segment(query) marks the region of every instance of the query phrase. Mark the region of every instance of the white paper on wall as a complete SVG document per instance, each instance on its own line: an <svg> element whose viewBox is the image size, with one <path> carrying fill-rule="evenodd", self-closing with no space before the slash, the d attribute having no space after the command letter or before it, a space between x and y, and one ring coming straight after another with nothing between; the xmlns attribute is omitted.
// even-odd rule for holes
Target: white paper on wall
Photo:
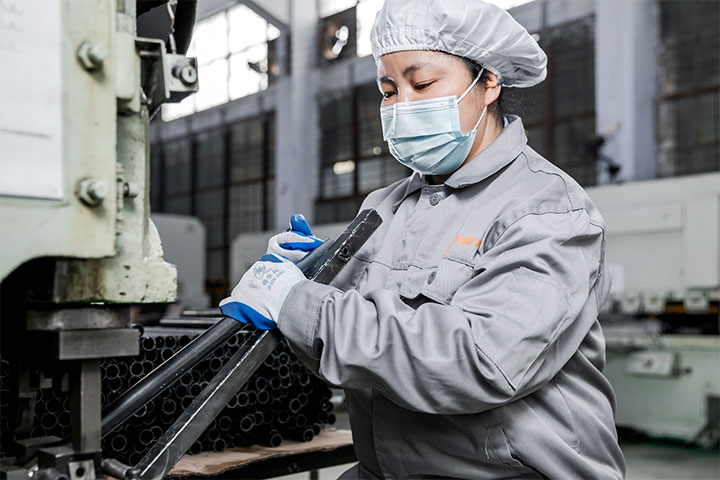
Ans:
<svg viewBox="0 0 720 480"><path fill-rule="evenodd" d="M62 103L61 0L0 0L0 195L55 199L63 199Z"/></svg>

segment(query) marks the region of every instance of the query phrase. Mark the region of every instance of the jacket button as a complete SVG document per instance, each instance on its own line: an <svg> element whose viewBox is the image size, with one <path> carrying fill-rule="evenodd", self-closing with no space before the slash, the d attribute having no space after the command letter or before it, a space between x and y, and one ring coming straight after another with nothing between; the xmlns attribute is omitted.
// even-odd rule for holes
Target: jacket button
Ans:
<svg viewBox="0 0 720 480"><path fill-rule="evenodd" d="M432 194L429 200L430 204L433 206L437 205L440 201L440 196L437 194Z"/></svg>
<svg viewBox="0 0 720 480"><path fill-rule="evenodd" d="M432 272L431 272L427 279L427 283L430 284L433 282L436 277L436 272L434 271Z"/></svg>

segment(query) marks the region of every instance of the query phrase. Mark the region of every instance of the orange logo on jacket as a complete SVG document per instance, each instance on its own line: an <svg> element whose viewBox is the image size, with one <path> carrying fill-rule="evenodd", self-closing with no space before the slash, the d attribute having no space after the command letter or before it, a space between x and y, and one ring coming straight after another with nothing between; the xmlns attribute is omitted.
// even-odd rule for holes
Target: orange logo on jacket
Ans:
<svg viewBox="0 0 720 480"><path fill-rule="evenodd" d="M457 236L449 246L446 250L446 252L450 251L453 245L472 245L478 248L481 243L481 239L474 237Z"/></svg>

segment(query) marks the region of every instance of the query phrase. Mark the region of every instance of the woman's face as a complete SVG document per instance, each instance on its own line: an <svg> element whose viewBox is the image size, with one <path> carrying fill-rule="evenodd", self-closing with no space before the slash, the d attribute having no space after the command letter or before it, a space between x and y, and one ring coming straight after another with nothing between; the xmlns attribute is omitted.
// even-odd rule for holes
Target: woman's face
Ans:
<svg viewBox="0 0 720 480"><path fill-rule="evenodd" d="M378 84L383 95L382 106L388 106L400 102L407 102L454 95L459 98L474 80L464 63L460 59L445 53L433 51L400 51L381 56L378 65ZM485 89L476 85L459 104L461 130L465 133L469 132L475 125L485 107L497 99L500 88ZM483 123L495 120L488 111ZM491 72L489 77L494 81L498 80Z"/></svg>

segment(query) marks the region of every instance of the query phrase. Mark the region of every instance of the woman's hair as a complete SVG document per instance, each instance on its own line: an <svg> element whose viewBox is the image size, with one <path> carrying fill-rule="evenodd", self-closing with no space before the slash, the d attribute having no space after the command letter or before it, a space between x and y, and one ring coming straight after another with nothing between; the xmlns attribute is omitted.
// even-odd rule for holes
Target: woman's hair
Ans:
<svg viewBox="0 0 720 480"><path fill-rule="evenodd" d="M483 72L479 82L475 86L480 87L484 90L487 88L486 83L490 81L489 74L490 72L486 69L483 70L483 67L473 60L464 57L453 55L462 61L468 70L472 79L474 80L482 69ZM503 118L506 114L505 105L505 93L506 89L502 88L498 97L487 109L494 114L499 127L502 128L504 124Z"/></svg>

